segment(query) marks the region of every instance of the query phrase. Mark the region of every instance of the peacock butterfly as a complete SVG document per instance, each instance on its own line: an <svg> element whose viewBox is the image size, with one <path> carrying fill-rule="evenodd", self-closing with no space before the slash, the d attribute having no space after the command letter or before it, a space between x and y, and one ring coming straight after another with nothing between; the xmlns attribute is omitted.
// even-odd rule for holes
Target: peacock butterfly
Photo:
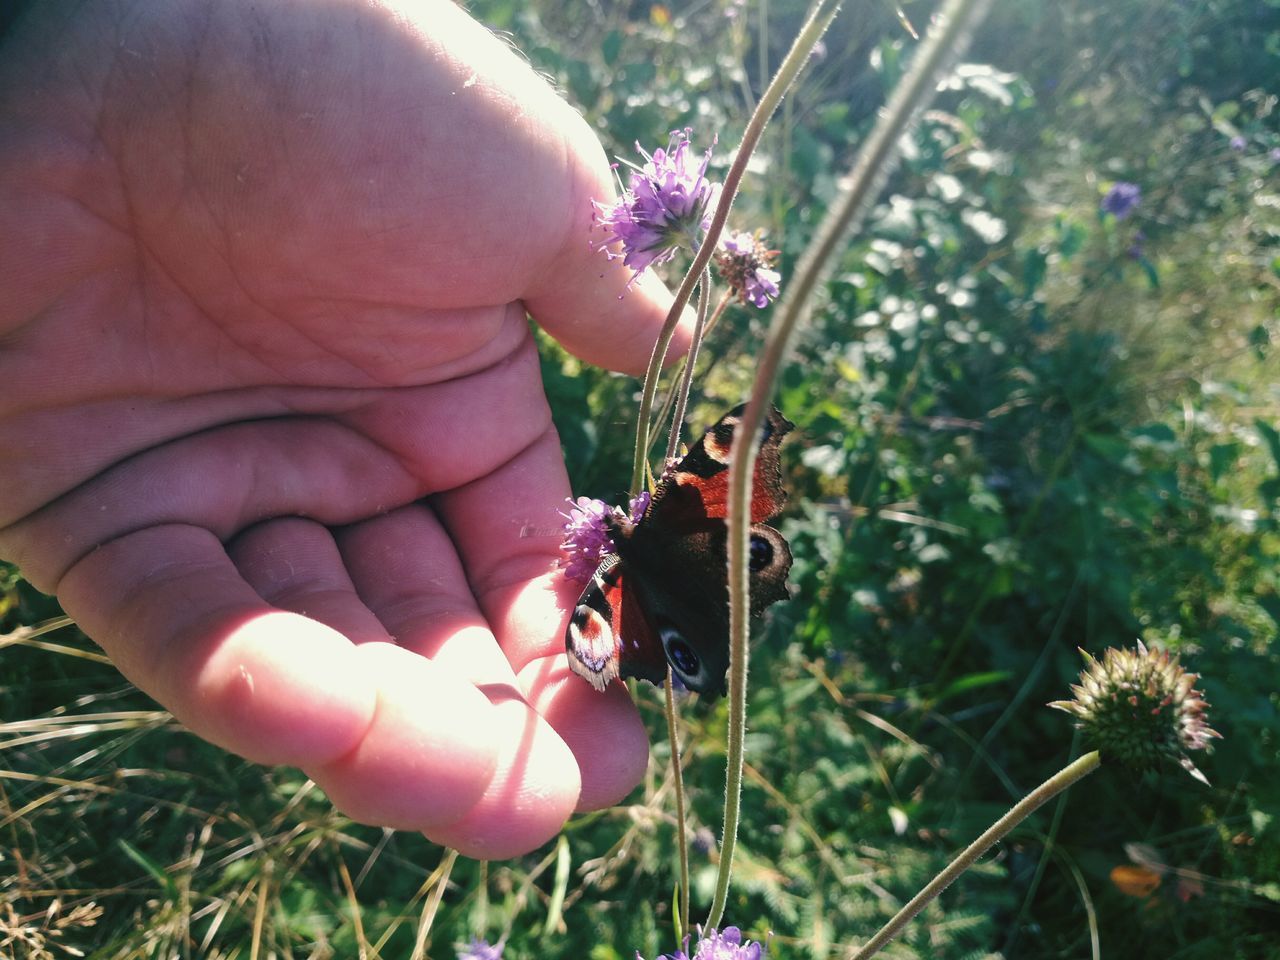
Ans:
<svg viewBox="0 0 1280 960"><path fill-rule="evenodd" d="M636 677L660 684L668 669L689 689L711 695L723 693L729 660L728 642L727 533L728 470L734 431L745 405L728 412L699 439L686 455L663 472L646 509L637 521L612 515L605 521L616 551L604 557L577 602L565 635L570 667L602 692L615 677ZM785 538L764 522L779 514L787 498L780 476L779 447L783 437L795 426L772 407L764 426L753 478L749 563L751 616L759 616L770 604L789 596L785 580L793 559Z"/></svg>

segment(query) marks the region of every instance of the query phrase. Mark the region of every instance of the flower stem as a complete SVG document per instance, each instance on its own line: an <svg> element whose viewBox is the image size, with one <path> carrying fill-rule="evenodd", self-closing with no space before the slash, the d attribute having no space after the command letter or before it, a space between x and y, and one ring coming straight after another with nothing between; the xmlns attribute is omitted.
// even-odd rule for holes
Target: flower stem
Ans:
<svg viewBox="0 0 1280 960"><path fill-rule="evenodd" d="M683 312L691 297L693 288L710 262L748 163L772 114L807 62L811 50L837 13L842 0L819 0L815 8L761 99L747 124L722 188L721 194L707 231L690 267L678 289L663 327L658 337L646 372L637 425L637 432L630 492L633 497L640 491L649 444L648 434L651 412L663 359Z"/></svg>
<svg viewBox="0 0 1280 960"><path fill-rule="evenodd" d="M1012 808L991 827L975 840L909 902L865 944L849 960L868 960L903 930L906 924L995 844L1001 840L1040 806L1098 768L1101 763L1099 752L1093 751L1079 758L1048 779Z"/></svg>
<svg viewBox="0 0 1280 960"><path fill-rule="evenodd" d="M677 454L696 362L701 343L705 333L711 293L710 270L703 270L699 294L696 323L691 339L683 376L676 397L675 410L669 435L666 456L667 461L674 459Z"/></svg>
<svg viewBox="0 0 1280 960"><path fill-rule="evenodd" d="M679 941L683 942L689 934L690 895L689 886L689 861L687 835L687 817L678 728L671 671L668 669L667 679L664 685L666 718L669 736L673 783L676 802L677 841L680 875L680 930Z"/></svg>
<svg viewBox="0 0 1280 960"><path fill-rule="evenodd" d="M727 897L739 813L745 719L749 586L748 559L750 520L750 494L760 432L774 387L797 329L810 312L812 296L847 234L858 225L896 161L898 143L914 117L932 97L940 69L965 44L970 30L985 10L988 0L948 0L931 32L887 104L849 174L844 189L801 258L774 317L760 361L752 393L735 432L729 480L728 531L730 621L730 656L728 766L725 807L725 831L716 891L707 926L718 925ZM780 70L781 74L802 44L799 37ZM820 30L802 54L806 57ZM805 38L813 20L800 32Z"/></svg>
<svg viewBox="0 0 1280 960"><path fill-rule="evenodd" d="M723 833L715 890L706 928L718 928L727 900L739 824L746 719L747 635L745 614L748 609L749 587L744 559L747 554L746 542L736 546L733 540L734 526L731 515L729 525L730 664L729 677L729 715L727 737L727 762ZM723 188L722 197L694 265L705 268L725 220L748 161L771 115L810 57L811 52L838 12L840 0L820 0L803 26L750 119ZM756 431L746 434L753 440L735 449L751 448L748 456L735 456L733 460L754 460ZM749 514L749 487L738 491L737 508ZM681 307L680 293L666 324L674 330L677 307ZM732 481L735 473L731 471L731 511L733 507ZM739 521L739 534L745 529Z"/></svg>

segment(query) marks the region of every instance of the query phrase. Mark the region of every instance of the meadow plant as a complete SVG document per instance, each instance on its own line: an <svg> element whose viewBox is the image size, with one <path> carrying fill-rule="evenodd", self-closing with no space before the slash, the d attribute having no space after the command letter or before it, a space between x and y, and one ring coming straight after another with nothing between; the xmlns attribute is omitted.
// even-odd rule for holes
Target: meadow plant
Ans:
<svg viewBox="0 0 1280 960"><path fill-rule="evenodd" d="M743 940L738 927L718 930L727 901L737 837L747 698L747 612L750 608L748 570L753 466L758 447L759 428L790 342L809 312L812 293L841 245L855 229L896 161L900 137L930 101L940 70L956 56L986 8L981 0L954 0L946 5L848 175L843 192L800 260L792 286L771 324L751 396L736 431L729 481L730 704L723 840L716 889L706 928L693 953L689 952L687 830L677 829L681 867L676 914L684 948L662 960L760 960L762 944ZM702 289L698 322L675 403L669 459L679 435L706 316L710 276L704 265L713 257L720 279L741 303L763 308L779 297L781 276L773 267L777 251L769 250L758 233L732 231L718 238L754 144L750 131L762 129L778 99L812 55L835 12L836 4L818 4L769 88L776 96L763 98L734 157L727 188L708 179L709 149L695 169L689 159L690 130L672 132L667 148L642 153L644 165L632 167L630 186L612 206L599 205L598 223L608 232L598 249L636 272L670 260L681 246L696 253L680 289L685 299L698 283ZM1187 755L1218 735L1204 721L1205 703L1193 681L1168 654L1150 652L1139 642L1137 654L1109 649L1101 662L1091 659L1072 700L1052 704L1075 715L1086 737L1098 741L1102 750L1082 755L1027 796L969 846L856 952L856 960L870 958L895 937L920 910L1036 809L1097 769L1105 756L1145 768L1157 757L1172 756L1197 777L1204 779ZM610 547L605 519L621 520L629 514L583 498L566 525L566 575L575 580ZM667 339L660 338L646 379L637 432L634 481L649 474L646 458L649 409ZM1100 211L1122 222L1133 214L1143 198L1138 184L1115 182L1101 201ZM674 787L681 824L685 813L671 672L666 696ZM679 295L668 319L668 337L685 302ZM638 520L633 500L631 522Z"/></svg>

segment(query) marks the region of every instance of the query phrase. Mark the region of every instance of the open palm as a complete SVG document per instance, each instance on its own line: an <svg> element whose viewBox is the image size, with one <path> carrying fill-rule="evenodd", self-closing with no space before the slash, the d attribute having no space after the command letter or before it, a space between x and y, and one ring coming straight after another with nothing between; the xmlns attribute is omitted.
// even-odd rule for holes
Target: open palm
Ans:
<svg viewBox="0 0 1280 960"><path fill-rule="evenodd" d="M124 8L95 2L37 6L0 53L0 399L0 553L61 602L129 677L200 735L258 762L300 765L355 819L424 832L473 856L509 857L546 841L572 811L619 801L643 771L648 739L623 689L598 694L565 670L562 635L573 591L554 570L567 483L525 312L585 360L634 373L646 361L669 296L643 280L621 297L628 275L588 247L590 199L610 194L609 170L594 135L516 56L448 3L376 8L366 4L196 0Z"/></svg>

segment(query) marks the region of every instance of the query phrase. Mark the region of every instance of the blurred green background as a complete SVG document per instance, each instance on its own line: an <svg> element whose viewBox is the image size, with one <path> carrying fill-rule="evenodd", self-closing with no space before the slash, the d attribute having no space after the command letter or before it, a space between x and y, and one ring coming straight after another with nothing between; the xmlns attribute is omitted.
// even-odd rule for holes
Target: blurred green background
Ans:
<svg viewBox="0 0 1280 960"><path fill-rule="evenodd" d="M1275 1L1001 0L911 137L878 206L843 255L785 374L777 402L799 429L783 450L791 503L780 523L795 552L791 602L776 607L754 643L741 853L727 917L783 957L844 957L970 839L1077 750L1068 719L1042 705L1066 695L1085 650L1145 641L1169 646L1200 674L1222 742L1201 763L1211 789L1175 769L1141 780L1107 769L1045 809L931 907L884 956L1073 958L1104 957L1280 958L1280 651L1280 8ZM419 837L350 825L296 771L258 769L187 736L71 629L32 636L58 609L3 567L3 670L0 685L0 957L409 957L439 850ZM511 40L593 123L611 154L628 159L687 125L699 149L719 137L712 169L722 173L756 98L804 18L801 2L562 3L477 1L470 11ZM660 695L646 685L636 692L655 736L650 776L624 807L574 820L559 841L518 862L456 865L432 932L432 957L476 935L506 940L506 956L614 959L671 951L675 836ZM849 3L766 133L731 222L767 233L785 280L931 17L932 3ZM628 482L638 383L579 364L545 340L544 373L576 492L616 501ZM696 920L708 904L723 791L724 704L685 703ZM705 347L691 417L699 429L746 396L769 312L733 306ZM1099 212L1101 197L1118 180L1141 186L1141 204L1123 221ZM1161 884L1151 891L1131 878L1156 863Z"/></svg>

